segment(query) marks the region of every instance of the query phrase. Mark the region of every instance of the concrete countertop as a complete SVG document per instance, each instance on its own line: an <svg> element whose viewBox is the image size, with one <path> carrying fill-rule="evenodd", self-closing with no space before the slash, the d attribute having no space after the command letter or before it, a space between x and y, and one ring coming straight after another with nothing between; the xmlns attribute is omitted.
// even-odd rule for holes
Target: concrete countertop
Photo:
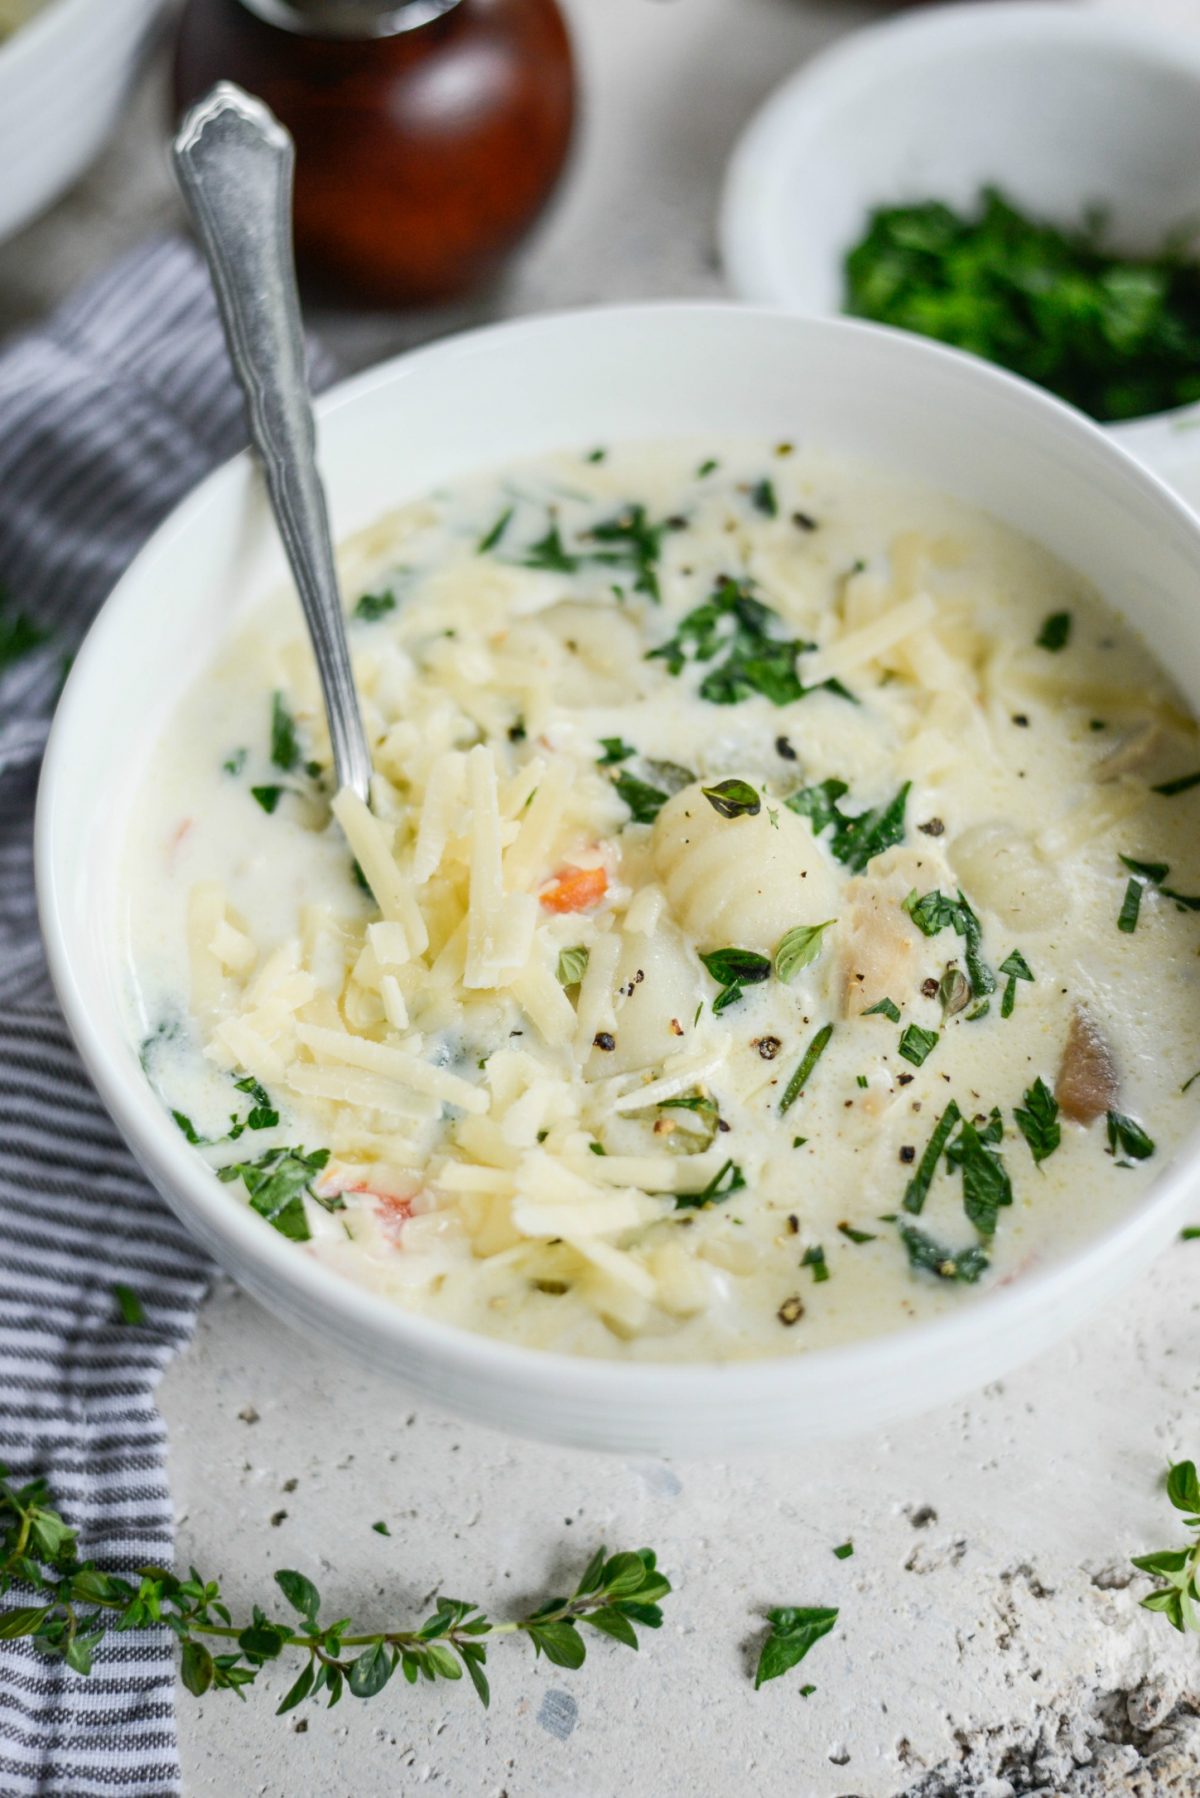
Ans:
<svg viewBox="0 0 1200 1798"><path fill-rule="evenodd" d="M882 1439L731 1464L628 1463L517 1443L411 1407L402 1392L292 1335L234 1289L221 1285L162 1389L179 1517L179 1558L220 1576L237 1609L272 1600L271 1568L308 1570L338 1610L369 1623L414 1619L440 1586L505 1613L560 1586L596 1547L654 1546L678 1590L638 1656L598 1638L576 1675L534 1660L522 1642L494 1648L490 1713L462 1686L392 1686L381 1700L273 1719L282 1675L239 1705L230 1697L179 1701L186 1793L364 1798L428 1787L468 1798L601 1798L781 1791L807 1798L1196 1798L1200 1791L1200 1648L1139 1608L1128 1556L1170 1545L1178 1531L1158 1482L1167 1459L1200 1454L1200 1244L1177 1244L1118 1306L1018 1376ZM587 301L722 292L711 228L721 169L740 126L767 89L822 42L876 13L873 7L791 0L571 0L588 95L582 141L562 200L500 290L450 316L314 316L327 342L350 368L465 322ZM0 333L21 325L148 229L178 221L163 154L164 69L157 67L97 170L49 216L0 250ZM841 1619L799 1672L754 1693L751 1672L768 1604L838 1605ZM1191 0L1118 0L1123 9L1188 18Z"/></svg>

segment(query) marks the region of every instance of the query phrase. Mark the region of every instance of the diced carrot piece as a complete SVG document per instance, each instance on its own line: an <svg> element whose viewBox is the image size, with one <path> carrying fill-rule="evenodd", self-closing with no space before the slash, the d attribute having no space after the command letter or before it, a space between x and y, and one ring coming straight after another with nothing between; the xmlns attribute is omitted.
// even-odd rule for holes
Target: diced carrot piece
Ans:
<svg viewBox="0 0 1200 1798"><path fill-rule="evenodd" d="M540 895L541 904L549 911L560 914L573 913L593 908L603 900L608 886L608 878L603 866L585 868L566 868L557 875L554 880Z"/></svg>
<svg viewBox="0 0 1200 1798"><path fill-rule="evenodd" d="M410 1200L386 1194L375 1194L377 1215L384 1233L395 1245L400 1243L403 1227L412 1215L412 1205Z"/></svg>

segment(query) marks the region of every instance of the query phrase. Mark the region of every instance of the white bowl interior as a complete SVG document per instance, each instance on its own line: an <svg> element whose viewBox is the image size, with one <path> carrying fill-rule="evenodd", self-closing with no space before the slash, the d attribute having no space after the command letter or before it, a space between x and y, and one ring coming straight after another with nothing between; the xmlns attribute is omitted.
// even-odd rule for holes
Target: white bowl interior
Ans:
<svg viewBox="0 0 1200 1798"><path fill-rule="evenodd" d="M245 456L219 470L164 524L119 585L78 656L56 719L43 777L38 824L38 878L47 951L68 1019L97 1086L148 1173L196 1234L243 1282L287 1318L337 1339L434 1400L496 1425L589 1446L710 1454L872 1429L992 1377L1054 1339L1143 1265L1176 1228L1195 1156L1181 1155L1123 1224L1067 1261L930 1325L853 1348L710 1369L585 1362L508 1347L408 1315L344 1282L287 1243L220 1186L189 1149L146 1086L123 1022L120 861L127 818L173 706L240 611L282 578L284 567L255 471ZM320 404L321 452L337 534L352 532L401 500L469 470L575 444L720 432L808 442L888 464L994 512L1078 567L1142 633L1194 703L1200 705L1200 526L1169 493L1072 411L981 364L901 334L744 308L664 306L581 313L525 322L449 340L348 383Z"/></svg>

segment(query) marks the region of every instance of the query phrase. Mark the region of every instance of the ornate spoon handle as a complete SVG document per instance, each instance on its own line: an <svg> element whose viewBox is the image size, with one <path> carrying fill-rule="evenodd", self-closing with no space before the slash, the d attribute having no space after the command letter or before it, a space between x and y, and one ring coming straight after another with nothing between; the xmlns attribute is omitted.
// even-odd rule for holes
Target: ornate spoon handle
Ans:
<svg viewBox="0 0 1200 1798"><path fill-rule="evenodd" d="M324 695L338 783L367 800L371 763L354 684L334 563L325 495L315 461L315 437L292 248L291 219L294 148L291 136L263 103L225 81L188 112L173 144L174 166L208 262L235 372L245 395L251 439L261 459L272 508L303 605Z"/></svg>

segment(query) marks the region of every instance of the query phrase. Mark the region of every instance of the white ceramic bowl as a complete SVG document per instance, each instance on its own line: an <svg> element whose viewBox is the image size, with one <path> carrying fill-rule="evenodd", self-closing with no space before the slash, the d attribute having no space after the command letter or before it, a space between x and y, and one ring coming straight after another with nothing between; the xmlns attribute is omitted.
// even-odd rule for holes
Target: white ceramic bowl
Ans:
<svg viewBox="0 0 1200 1798"><path fill-rule="evenodd" d="M162 0L48 0L48 5L0 46L0 240L11 235L57 198L86 169L115 125L126 99Z"/></svg>
<svg viewBox="0 0 1200 1798"><path fill-rule="evenodd" d="M201 1164L147 1085L124 1022L120 855L129 811L175 703L246 605L283 579L283 563L255 469L245 454L213 474L159 529L115 590L78 655L57 713L41 781L36 850L42 924L54 980L73 1034L100 1093L148 1175L199 1240L257 1297L310 1334L338 1342L432 1401L494 1426L568 1443L646 1453L719 1455L874 1430L988 1380L1052 1343L1129 1281L1174 1234L1197 1183L1198 1147L1176 1156L1121 1223L1067 1259L992 1294L964 1294L962 1309L929 1324L855 1346L730 1365L661 1366L575 1359L509 1346L404 1312L340 1279L272 1230ZM398 502L474 469L566 445L710 433L803 441L866 457L988 508L1080 569L1137 626L1200 708L1200 522L1158 481L1073 410L982 363L899 332L744 307L670 304L549 316L460 336L389 363L336 389L319 404L321 454L337 533L355 531Z"/></svg>
<svg viewBox="0 0 1200 1798"><path fill-rule="evenodd" d="M739 297L816 314L838 313L842 304L844 259L876 206L933 199L970 206L984 184L996 184L1027 210L1073 226L1098 202L1110 213L1112 240L1130 251L1157 250L1171 231L1200 228L1200 31L1172 31L1132 18L1055 0L1052 4L1000 3L939 7L856 32L805 65L775 92L751 123L731 160L721 207L720 238L727 276ZM1200 502L1200 405L1108 427L1121 441Z"/></svg>

